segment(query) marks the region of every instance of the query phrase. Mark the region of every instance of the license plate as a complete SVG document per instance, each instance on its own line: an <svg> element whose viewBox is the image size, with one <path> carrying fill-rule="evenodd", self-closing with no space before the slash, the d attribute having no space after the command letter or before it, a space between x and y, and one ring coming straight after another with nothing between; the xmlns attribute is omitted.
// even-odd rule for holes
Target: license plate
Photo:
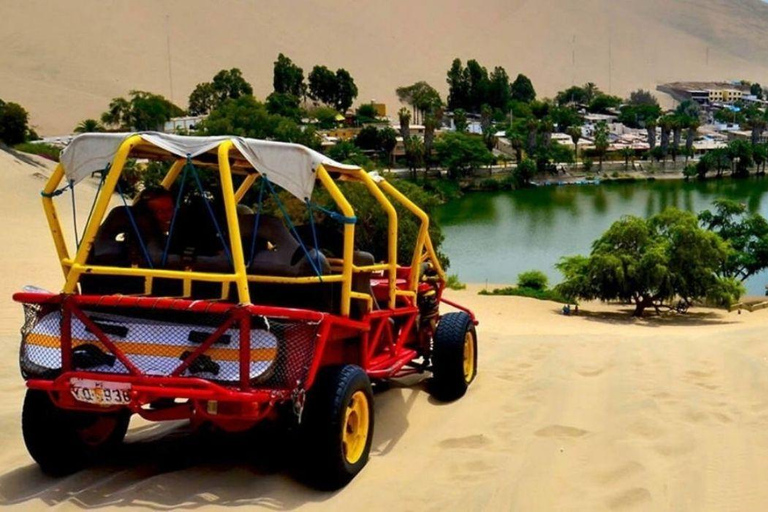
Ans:
<svg viewBox="0 0 768 512"><path fill-rule="evenodd" d="M130 398L131 383L108 382L85 379L78 379L74 378L70 380L71 392L73 396L76 400L88 403L100 405L121 405L130 404Z"/></svg>

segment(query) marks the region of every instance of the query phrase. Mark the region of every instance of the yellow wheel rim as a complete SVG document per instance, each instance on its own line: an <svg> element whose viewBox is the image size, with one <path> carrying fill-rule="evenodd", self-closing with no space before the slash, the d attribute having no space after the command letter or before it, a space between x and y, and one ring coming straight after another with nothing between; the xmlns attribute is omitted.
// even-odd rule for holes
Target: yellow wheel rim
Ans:
<svg viewBox="0 0 768 512"><path fill-rule="evenodd" d="M357 463L363 455L367 442L370 423L370 410L368 400L363 391L358 391L353 394L347 407L345 415L344 428L342 434L342 445L344 456L347 462L351 464Z"/></svg>
<svg viewBox="0 0 768 512"><path fill-rule="evenodd" d="M475 349L474 338L471 331L468 330L465 335L465 338L463 354L463 371L465 382L470 383L474 377L475 371Z"/></svg>

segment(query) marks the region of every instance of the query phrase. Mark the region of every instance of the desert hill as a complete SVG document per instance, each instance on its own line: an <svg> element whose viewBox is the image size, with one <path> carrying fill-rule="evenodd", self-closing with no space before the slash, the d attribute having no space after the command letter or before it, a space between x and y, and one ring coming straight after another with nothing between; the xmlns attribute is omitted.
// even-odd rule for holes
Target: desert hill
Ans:
<svg viewBox="0 0 768 512"><path fill-rule="evenodd" d="M662 81L705 79L746 79L768 83L768 41L761 37L768 22L768 5L758 0L487 0L472 2L453 0L393 1L386 2L339 0L313 2L292 0L265 2L238 0L134 0L78 0L60 3L41 0L5 0L0 6L0 98L21 103L31 112L32 122L42 134L68 133L82 118L99 116L111 98L139 88L164 94L182 106L196 84L210 79L219 68L240 67L261 98L272 90L272 62L283 51L308 72L316 63L349 69L361 90L358 101L383 100L396 112L395 87L424 79L446 92L445 73L454 57L476 58L488 68L502 64L513 77L521 71L531 77L540 95L549 95L576 82L594 81L605 90L620 95L638 87L653 88Z"/></svg>

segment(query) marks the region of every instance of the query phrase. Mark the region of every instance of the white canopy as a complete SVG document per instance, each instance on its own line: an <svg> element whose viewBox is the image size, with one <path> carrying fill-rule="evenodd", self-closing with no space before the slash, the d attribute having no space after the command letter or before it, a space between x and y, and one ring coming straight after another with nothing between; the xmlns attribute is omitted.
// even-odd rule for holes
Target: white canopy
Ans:
<svg viewBox="0 0 768 512"><path fill-rule="evenodd" d="M194 158L213 149L229 139L249 163L260 173L301 200L311 197L315 181L315 169L321 164L328 170L354 170L358 167L338 163L315 151L297 144L261 140L229 136L198 137L174 135L156 132L141 132L139 133L91 133L77 136L63 151L59 157L67 178L76 184L96 171L104 169L111 163L124 140L133 135L140 135L144 140L177 156Z"/></svg>

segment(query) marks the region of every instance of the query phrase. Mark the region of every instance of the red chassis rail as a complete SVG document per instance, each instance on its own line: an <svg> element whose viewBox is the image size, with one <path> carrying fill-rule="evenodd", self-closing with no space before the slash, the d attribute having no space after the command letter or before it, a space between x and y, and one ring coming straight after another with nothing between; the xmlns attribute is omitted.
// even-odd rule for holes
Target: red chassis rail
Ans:
<svg viewBox="0 0 768 512"><path fill-rule="evenodd" d="M46 305L62 310L61 340L62 372L54 380L33 378L26 381L29 388L47 391L60 407L73 409L106 411L111 409L74 400L70 392L70 381L74 378L131 384L131 410L149 420L180 419L194 417L208 419L231 429L244 428L275 413L275 406L296 399L296 389L253 387L249 381L251 318L258 316L297 322L311 322L319 325L310 368L301 386L301 391L310 389L319 369L328 364L354 363L360 365L372 379L384 379L412 372L406 365L426 354L429 349L419 331L417 307L407 303L393 310L374 311L359 321L327 313L298 309L253 305L243 305L181 299L111 295L107 296L72 295L21 292L14 295L14 300L21 303ZM146 375L133 365L130 360L82 310L89 307L135 308L217 314L227 319L167 376ZM240 379L238 383L221 384L204 379L180 376L193 361L202 354L228 329L240 325L239 361ZM75 370L72 365L72 346L71 329L72 315L79 319L127 369L128 374L100 373ZM154 410L145 406L159 399L187 399L185 403L172 407Z"/></svg>

